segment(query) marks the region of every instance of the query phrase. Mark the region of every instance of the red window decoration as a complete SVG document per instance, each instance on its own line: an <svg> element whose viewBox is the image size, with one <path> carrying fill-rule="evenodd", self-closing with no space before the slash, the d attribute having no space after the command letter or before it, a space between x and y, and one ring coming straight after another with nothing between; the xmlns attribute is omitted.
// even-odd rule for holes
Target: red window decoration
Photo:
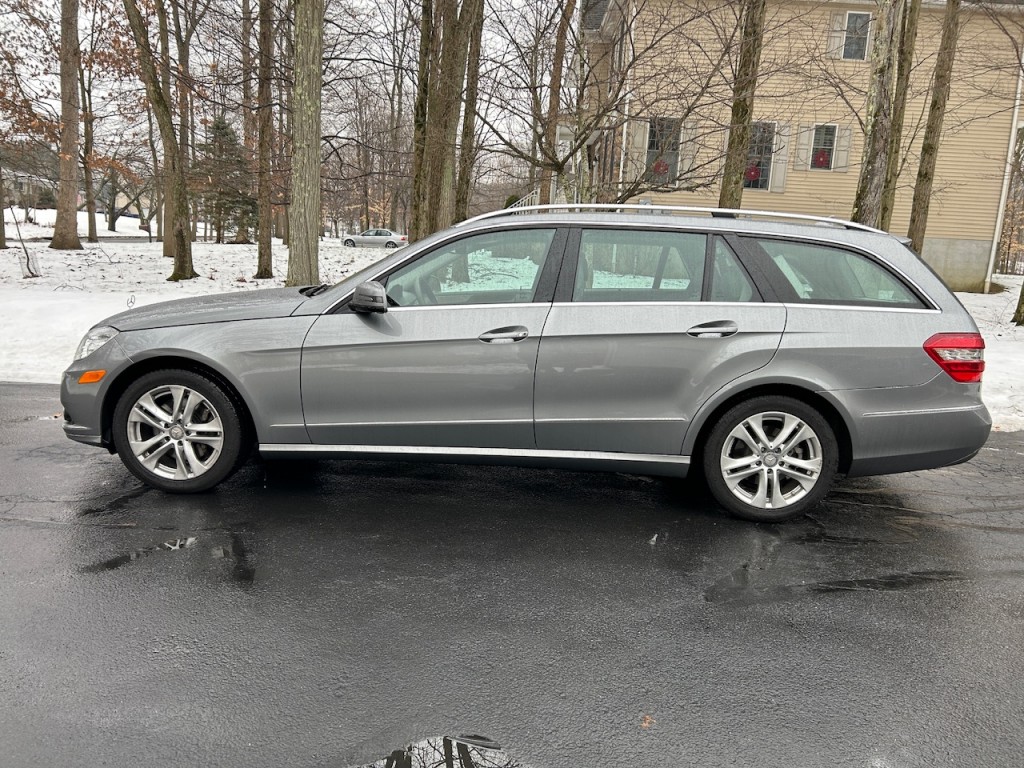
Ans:
<svg viewBox="0 0 1024 768"><path fill-rule="evenodd" d="M812 168L823 169L831 169L831 150L822 148L816 151L813 156L811 166Z"/></svg>
<svg viewBox="0 0 1024 768"><path fill-rule="evenodd" d="M760 168L756 165L751 165L745 170L744 177L747 181L754 182L758 180L761 176L761 172Z"/></svg>
<svg viewBox="0 0 1024 768"><path fill-rule="evenodd" d="M653 173L657 175L662 175L666 174L669 170L669 164L663 159L659 159L653 164L652 169Z"/></svg>

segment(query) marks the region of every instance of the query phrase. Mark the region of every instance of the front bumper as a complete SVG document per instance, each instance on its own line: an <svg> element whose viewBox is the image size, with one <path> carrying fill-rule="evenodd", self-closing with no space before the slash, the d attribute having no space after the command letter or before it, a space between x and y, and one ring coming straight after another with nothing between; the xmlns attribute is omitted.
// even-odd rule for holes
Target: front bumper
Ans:
<svg viewBox="0 0 1024 768"><path fill-rule="evenodd" d="M110 434L104 429L105 416L104 407L108 393L119 375L131 362L115 338L88 356L73 363L62 375L60 399L64 409L64 420L63 429L66 436L74 441L89 445L111 448ZM98 383L80 384L79 379L84 372L92 370L105 370L106 374Z"/></svg>

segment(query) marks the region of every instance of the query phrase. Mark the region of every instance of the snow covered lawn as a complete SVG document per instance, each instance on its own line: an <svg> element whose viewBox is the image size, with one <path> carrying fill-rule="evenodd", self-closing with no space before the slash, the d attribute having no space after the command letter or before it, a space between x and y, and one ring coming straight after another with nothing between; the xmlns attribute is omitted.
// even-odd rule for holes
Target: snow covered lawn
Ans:
<svg viewBox="0 0 1024 768"><path fill-rule="evenodd" d="M9 249L0 252L0 326L6 331L0 349L0 380L56 383L71 359L79 339L90 327L107 316L128 308L184 296L283 286L287 270L287 248L274 243L274 279L255 281L256 246L195 243L193 260L199 279L177 283L166 282L171 266L158 243L121 241L87 244L82 252L59 252L50 250L45 242L27 242L26 246L35 257L42 277L23 280L21 266L25 256L19 241L9 239ZM992 295L957 294L976 320L987 344L983 393L998 431L1024 430L1024 329L1010 324L1021 286L1022 276L997 276L995 281L1008 289ZM338 240L327 239L321 242L320 274L323 282L334 282L391 253L381 249L345 248ZM136 226L135 220L120 220L119 225Z"/></svg>

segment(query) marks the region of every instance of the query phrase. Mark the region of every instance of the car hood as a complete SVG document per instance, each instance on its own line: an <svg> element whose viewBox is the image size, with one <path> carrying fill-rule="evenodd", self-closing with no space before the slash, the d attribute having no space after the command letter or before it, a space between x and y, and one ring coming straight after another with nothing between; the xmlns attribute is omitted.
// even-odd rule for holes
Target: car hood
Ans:
<svg viewBox="0 0 1024 768"><path fill-rule="evenodd" d="M173 326L182 326L242 320L263 319L290 316L306 299L299 288L281 288L198 296L169 301L132 309L107 318L102 324L124 331L140 330Z"/></svg>

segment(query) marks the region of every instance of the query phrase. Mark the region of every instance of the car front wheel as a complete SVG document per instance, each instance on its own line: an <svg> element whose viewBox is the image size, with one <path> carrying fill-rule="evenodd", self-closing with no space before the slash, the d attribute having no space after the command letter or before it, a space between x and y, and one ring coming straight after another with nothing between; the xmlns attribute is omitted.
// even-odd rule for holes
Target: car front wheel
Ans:
<svg viewBox="0 0 1024 768"><path fill-rule="evenodd" d="M129 386L118 401L113 418L113 440L119 456L130 471L147 484L167 492L190 493L208 490L233 473L243 458L244 428L238 406L221 385L206 376L186 370L158 370L145 375Z"/></svg>
<svg viewBox="0 0 1024 768"><path fill-rule="evenodd" d="M717 502L737 517L760 522L776 522L797 517L817 504L829 490L836 473L838 461L838 446L833 430L819 412L801 401L792 398L767 396L754 398L734 406L723 416L712 430L704 450L703 465L709 487Z"/></svg>
<svg viewBox="0 0 1024 768"><path fill-rule="evenodd" d="M347 247L353 247L356 245L355 244L354 240L350 239L346 239L343 241L343 245Z"/></svg>

